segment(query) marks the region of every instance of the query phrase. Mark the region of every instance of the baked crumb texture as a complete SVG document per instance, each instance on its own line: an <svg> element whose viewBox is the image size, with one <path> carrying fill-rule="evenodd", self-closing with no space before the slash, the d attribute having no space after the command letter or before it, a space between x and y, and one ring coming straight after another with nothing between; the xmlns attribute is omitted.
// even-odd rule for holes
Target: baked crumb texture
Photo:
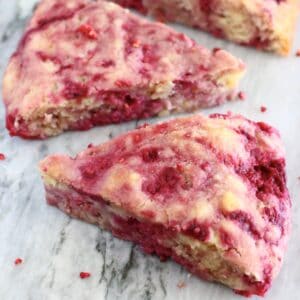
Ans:
<svg viewBox="0 0 300 300"><path fill-rule="evenodd" d="M209 32L218 37L224 38L235 42L239 44L253 46L260 49L277 53L283 55L287 55L290 51L295 33L296 21L299 11L299 4L298 0L160 0L156 1L150 0L113 0L125 7L134 8L145 14L148 13L156 17L160 20L180 22Z"/></svg>
<svg viewBox="0 0 300 300"><path fill-rule="evenodd" d="M100 146L92 146L74 158L58 155L49 156L40 163L40 170L45 184L47 200L49 204L57 207L69 215L97 225L112 232L114 236L137 243L146 253L156 254L163 260L171 258L185 267L191 272L205 279L223 283L242 295L264 295L280 269L290 230L290 210L291 204L286 186L284 153L278 132L267 124L251 122L242 116L225 115L197 116L183 118L152 126L146 126L121 136Z"/></svg>
<svg viewBox="0 0 300 300"><path fill-rule="evenodd" d="M66 130L85 130L93 126L166 115L175 112L192 111L196 109L215 106L233 98L235 94L235 88L244 72L244 63L222 50L210 51L198 45L188 37L162 24L145 20L111 2L74 0L67 1L57 0L46 0L39 5L15 53L11 59L4 78L3 95L7 111L7 127L12 135L17 135L26 138L43 138L56 135Z"/></svg>

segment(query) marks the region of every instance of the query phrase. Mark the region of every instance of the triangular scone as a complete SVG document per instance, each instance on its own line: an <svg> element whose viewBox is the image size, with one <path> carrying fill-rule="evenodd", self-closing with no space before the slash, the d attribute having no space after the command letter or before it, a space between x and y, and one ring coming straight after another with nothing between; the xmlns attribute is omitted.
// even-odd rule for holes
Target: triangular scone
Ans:
<svg viewBox="0 0 300 300"><path fill-rule="evenodd" d="M218 49L211 51L200 46L186 36L162 24L147 21L112 3L104 1L64 0L45 0L39 5L17 50L10 62L4 78L3 95L7 111L7 127L12 135L17 135L27 138L42 138L59 134L65 130L82 130L91 128L92 126L145 118L218 105L231 98L238 82L244 71L243 63L225 51Z"/></svg>
<svg viewBox="0 0 300 300"><path fill-rule="evenodd" d="M58 207L69 215L96 224L112 232L117 237L138 243L146 253L155 253L163 259L171 257L190 271L206 279L221 282L243 295L263 295L280 269L290 229L290 200L286 186L284 153L278 132L264 123L254 123L240 116L222 115L213 115L209 117L199 116L179 119L157 125L140 128L104 144L99 146L92 146L74 158L60 155L50 156L40 163L40 168L45 185L48 203Z"/></svg>
<svg viewBox="0 0 300 300"><path fill-rule="evenodd" d="M160 19L179 22L198 28L205 30L218 37L226 38L239 44L252 46L261 49L274 52L283 55L287 55L291 49L294 37L297 20L299 13L299 0L191 0L111 0L125 7L138 9L141 13L149 13Z"/></svg>

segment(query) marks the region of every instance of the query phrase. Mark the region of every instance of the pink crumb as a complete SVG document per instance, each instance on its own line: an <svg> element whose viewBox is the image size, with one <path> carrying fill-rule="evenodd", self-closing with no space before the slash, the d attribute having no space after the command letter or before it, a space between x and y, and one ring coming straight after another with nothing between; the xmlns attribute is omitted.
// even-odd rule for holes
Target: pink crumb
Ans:
<svg viewBox="0 0 300 300"><path fill-rule="evenodd" d="M267 111L267 108L265 106L261 106L260 109L261 112L263 113Z"/></svg>
<svg viewBox="0 0 300 300"><path fill-rule="evenodd" d="M3 153L0 153L0 160L5 160L6 157L5 156Z"/></svg>
<svg viewBox="0 0 300 300"><path fill-rule="evenodd" d="M22 264L23 260L20 258L16 258L14 262L15 265L19 265Z"/></svg>
<svg viewBox="0 0 300 300"><path fill-rule="evenodd" d="M240 91L238 94L238 98L241 100L245 100L246 98L246 96L245 92Z"/></svg>
<svg viewBox="0 0 300 300"><path fill-rule="evenodd" d="M80 278L83 279L89 278L91 275L89 272L80 272Z"/></svg>
<svg viewBox="0 0 300 300"><path fill-rule="evenodd" d="M89 144L88 144L87 148L92 148L93 146L93 144L91 143Z"/></svg>
<svg viewBox="0 0 300 300"><path fill-rule="evenodd" d="M300 47L296 52L296 56L299 57L300 57Z"/></svg>
<svg viewBox="0 0 300 300"><path fill-rule="evenodd" d="M181 289L186 287L186 283L184 281L180 281L179 283L178 281L177 287Z"/></svg>

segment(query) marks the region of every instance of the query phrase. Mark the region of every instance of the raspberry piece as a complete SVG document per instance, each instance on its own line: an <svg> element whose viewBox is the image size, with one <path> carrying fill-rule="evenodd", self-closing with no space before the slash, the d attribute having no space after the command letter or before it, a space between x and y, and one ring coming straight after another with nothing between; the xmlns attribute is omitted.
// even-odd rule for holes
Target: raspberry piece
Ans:
<svg viewBox="0 0 300 300"><path fill-rule="evenodd" d="M263 113L267 111L267 108L265 106L261 106L260 111Z"/></svg>
<svg viewBox="0 0 300 300"><path fill-rule="evenodd" d="M238 98L241 100L245 100L246 98L246 94L244 92L240 91L238 94Z"/></svg>
<svg viewBox="0 0 300 300"><path fill-rule="evenodd" d="M14 262L15 265L19 265L22 264L23 260L20 258L16 258Z"/></svg>
<svg viewBox="0 0 300 300"><path fill-rule="evenodd" d="M179 182L180 178L176 169L172 167L167 167L161 172L161 176L162 184L170 188L174 188L178 182Z"/></svg>
<svg viewBox="0 0 300 300"><path fill-rule="evenodd" d="M96 40L98 37L98 35L94 28L91 25L87 24L83 24L78 27L77 32L79 32L83 34L85 36L90 39Z"/></svg>
<svg viewBox="0 0 300 300"><path fill-rule="evenodd" d="M80 272L80 278L83 279L89 278L91 275L89 272Z"/></svg>
<svg viewBox="0 0 300 300"><path fill-rule="evenodd" d="M159 157L158 150L155 148L150 148L148 149L143 149L142 151L142 155L143 161L148 162L152 162L156 161Z"/></svg>
<svg viewBox="0 0 300 300"><path fill-rule="evenodd" d="M110 67L115 66L115 62L112 60L104 60L101 62L101 66L105 68L106 68Z"/></svg>

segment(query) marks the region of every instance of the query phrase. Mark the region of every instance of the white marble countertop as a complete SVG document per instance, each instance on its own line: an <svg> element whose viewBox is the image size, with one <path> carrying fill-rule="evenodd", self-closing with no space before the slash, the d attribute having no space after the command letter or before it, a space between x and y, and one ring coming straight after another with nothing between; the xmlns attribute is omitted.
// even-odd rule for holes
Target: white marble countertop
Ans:
<svg viewBox="0 0 300 300"><path fill-rule="evenodd" d="M189 275L184 269L172 262L161 263L157 258L142 254L136 246L112 237L109 233L100 230L96 227L69 218L59 211L46 205L42 184L37 169L37 162L48 154L55 152L66 153L72 155L83 149L92 141L95 145L136 127L137 122L96 128L87 132L77 132L69 133L44 141L27 141L9 136L5 128L4 106L0 102L0 152L6 155L7 159L0 162L0 300L91 300L114 299L131 300L144 299L163 300L216 300L243 299L228 289L216 284L205 282ZM224 47L243 59L248 65L248 72L241 86L248 96L246 101L228 104L219 108L205 111L204 113L232 111L243 114L247 117L268 122L280 129L287 151L287 164L288 184L293 204L293 232L282 271L265 299L276 300L288 299L295 300L300 299L300 228L300 206L299 202L300 186L300 91L300 58L294 55L296 46L300 47L300 25L294 51L289 58L282 58L237 46L211 37L206 34L176 26L179 30L183 31L208 47ZM0 0L0 75L1 77L9 57L14 50L34 5L36 0ZM81 280L78 273L82 271L89 271L92 275L88 280ZM20 266L14 266L14 259L20 257L25 261ZM269 109L265 114L261 113L259 108L263 105ZM176 287L182 280L187 285L182 288Z"/></svg>

